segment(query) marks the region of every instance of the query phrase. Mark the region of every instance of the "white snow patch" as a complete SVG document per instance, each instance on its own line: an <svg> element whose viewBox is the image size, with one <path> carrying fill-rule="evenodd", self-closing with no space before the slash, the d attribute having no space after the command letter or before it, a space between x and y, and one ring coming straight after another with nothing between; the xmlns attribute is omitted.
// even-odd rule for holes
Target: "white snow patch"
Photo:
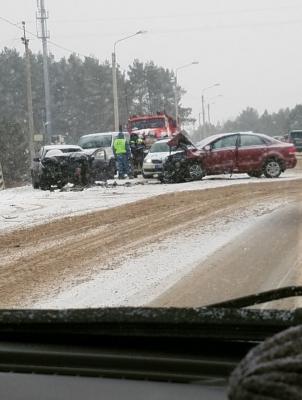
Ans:
<svg viewBox="0 0 302 400"><path fill-rule="evenodd" d="M297 179L302 177L301 173L297 171L290 171L283 174L280 178L271 180L265 179L250 178L245 174L240 175L209 177L200 181L188 183L163 185L155 181L151 181L143 185L134 185L132 180L132 186L118 186L113 188L95 187L81 191L75 192L71 191L65 192L61 192L57 190L52 192L48 191L35 190L30 186L16 188L0 191L0 233L9 230L28 227L29 226L48 222L52 220L68 216L72 216L110 208L144 199L165 193L178 192L189 190L199 190L241 184L246 184L260 182L264 184L268 184L275 181Z"/></svg>

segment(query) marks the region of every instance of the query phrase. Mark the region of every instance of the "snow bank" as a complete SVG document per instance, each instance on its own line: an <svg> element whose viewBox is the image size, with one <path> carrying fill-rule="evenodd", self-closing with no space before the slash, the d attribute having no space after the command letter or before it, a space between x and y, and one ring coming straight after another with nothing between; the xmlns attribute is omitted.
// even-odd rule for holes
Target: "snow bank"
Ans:
<svg viewBox="0 0 302 400"><path fill-rule="evenodd" d="M251 178L244 174L244 175L209 177L201 181L188 183L163 185L154 180L144 184L135 185L133 181L127 183L132 185L126 187L123 180L123 186L107 188L97 186L83 191L75 192L61 192L57 190L52 192L48 191L35 190L28 186L0 191L0 233L4 231L9 230L26 227L32 225L48 222L54 219L81 214L87 213L99 210L106 209L165 193L176 192L188 190L197 190L241 184L246 184L258 182L262 182L268 184L276 180L272 180ZM278 181L283 180L296 179L302 177L301 173L292 171L284 173Z"/></svg>

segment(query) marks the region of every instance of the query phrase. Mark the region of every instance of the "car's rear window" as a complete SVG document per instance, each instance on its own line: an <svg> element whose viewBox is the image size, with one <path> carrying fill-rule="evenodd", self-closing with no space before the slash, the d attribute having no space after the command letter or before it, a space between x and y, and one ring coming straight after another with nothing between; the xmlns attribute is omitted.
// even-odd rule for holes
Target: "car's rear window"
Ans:
<svg viewBox="0 0 302 400"><path fill-rule="evenodd" d="M254 135L241 135L240 140L240 145L241 147L245 147L259 145L264 145L264 142L262 138L258 136Z"/></svg>

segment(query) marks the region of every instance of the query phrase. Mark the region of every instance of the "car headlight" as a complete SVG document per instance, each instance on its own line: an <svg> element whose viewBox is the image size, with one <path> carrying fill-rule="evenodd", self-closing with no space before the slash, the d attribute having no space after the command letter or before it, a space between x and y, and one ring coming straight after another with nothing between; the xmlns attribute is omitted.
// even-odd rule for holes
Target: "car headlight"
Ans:
<svg viewBox="0 0 302 400"><path fill-rule="evenodd" d="M106 157L105 152L104 150L99 150L95 152L94 155L94 159L101 160L105 160Z"/></svg>
<svg viewBox="0 0 302 400"><path fill-rule="evenodd" d="M150 159L146 159L145 162L148 163L152 163L152 159L148 158Z"/></svg>

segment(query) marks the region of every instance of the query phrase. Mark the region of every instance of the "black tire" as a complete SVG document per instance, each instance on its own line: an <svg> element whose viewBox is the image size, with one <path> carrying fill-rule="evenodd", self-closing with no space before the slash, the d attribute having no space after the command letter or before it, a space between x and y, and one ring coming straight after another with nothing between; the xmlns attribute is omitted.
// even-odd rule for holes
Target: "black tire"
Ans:
<svg viewBox="0 0 302 400"><path fill-rule="evenodd" d="M276 159L270 159L266 161L266 162L263 169L263 172L266 178L275 178L279 177L282 171L282 165L280 161Z"/></svg>
<svg viewBox="0 0 302 400"><path fill-rule="evenodd" d="M197 180L201 180L204 176L204 171L202 165L199 163L195 162L188 165L188 173L190 180L196 181Z"/></svg>
<svg viewBox="0 0 302 400"><path fill-rule="evenodd" d="M57 187L58 189L62 189L67 183L68 182L61 182L63 181L57 183Z"/></svg>
<svg viewBox="0 0 302 400"><path fill-rule="evenodd" d="M161 182L164 183L181 183L185 181L183 177L180 175L176 173L169 171L164 171Z"/></svg>
<svg viewBox="0 0 302 400"><path fill-rule="evenodd" d="M262 176L263 172L261 171L250 171L252 172L248 172L248 174L250 177L254 177L259 178Z"/></svg>
<svg viewBox="0 0 302 400"><path fill-rule="evenodd" d="M40 183L40 186L41 190L46 191L46 190L50 190L51 189L51 185L49 183L45 182L44 178Z"/></svg>
<svg viewBox="0 0 302 400"><path fill-rule="evenodd" d="M46 190L50 190L51 188L52 187L48 185L44 185L44 184L40 186L41 190L46 191Z"/></svg>

